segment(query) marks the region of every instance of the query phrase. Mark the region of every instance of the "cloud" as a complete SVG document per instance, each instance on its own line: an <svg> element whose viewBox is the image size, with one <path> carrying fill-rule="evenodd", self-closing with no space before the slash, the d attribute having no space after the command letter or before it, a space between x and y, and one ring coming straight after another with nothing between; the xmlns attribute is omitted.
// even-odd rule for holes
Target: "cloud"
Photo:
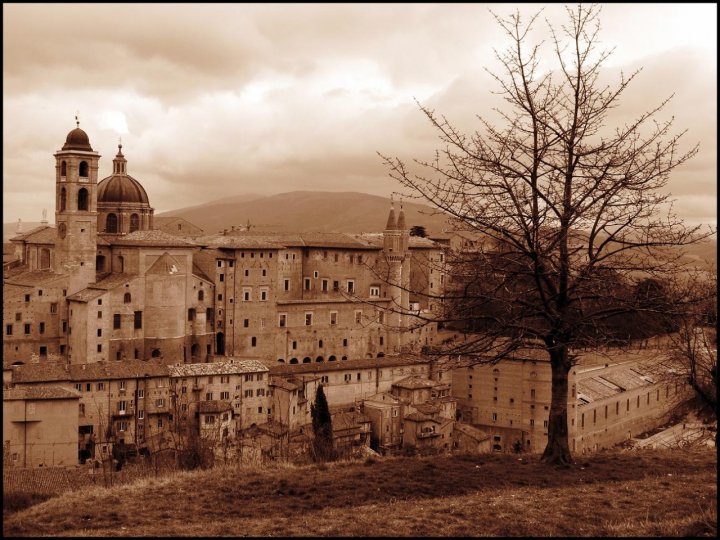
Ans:
<svg viewBox="0 0 720 540"><path fill-rule="evenodd" d="M485 5L317 5L81 4L4 5L4 210L7 221L36 221L43 207L54 210L54 152L61 147L77 109L94 148L101 153L100 177L108 175L120 135L130 174L142 182L158 212L245 192L274 193L302 189L367 192L386 196L396 189L376 151L408 160L430 157L440 141L412 98L441 112L467 132L480 127L476 114L494 117L491 108L504 102L492 93L497 87L482 66L497 70L492 50L508 44ZM689 27L662 30L670 17L690 20L673 8L661 6L631 8L608 5L603 8L606 41L623 51L613 68L646 65L613 120L629 119L666 95L677 92L667 114L675 114L678 128L689 127L688 142L701 141L700 154L676 172L670 190L678 196L716 196L716 69L708 59L707 35L695 36ZM564 7L550 4L542 15L559 22ZM689 217L702 209L690 202L682 207ZM515 9L499 4L490 8L503 15ZM706 6L682 7L702 13L707 27ZM537 11L537 6L519 6L523 13Z"/></svg>

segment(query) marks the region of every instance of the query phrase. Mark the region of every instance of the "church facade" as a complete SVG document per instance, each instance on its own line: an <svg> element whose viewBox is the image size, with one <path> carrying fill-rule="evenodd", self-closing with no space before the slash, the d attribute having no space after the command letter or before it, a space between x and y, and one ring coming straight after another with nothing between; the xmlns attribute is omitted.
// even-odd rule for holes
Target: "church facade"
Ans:
<svg viewBox="0 0 720 540"><path fill-rule="evenodd" d="M186 223L187 235L166 232L167 222L156 228L153 209L143 185L128 173L128 162L119 145L110 176L97 181L101 155L92 148L88 135L79 126L68 134L63 148L55 153L55 227L44 225L11 239L21 263L4 269L4 361L11 362L66 360L76 365L101 361L148 360L168 364L208 362L223 356L255 358L268 364L328 362L399 354L433 344L434 328L413 323L420 312L437 308L431 297L440 294L444 276L427 274L427 262L443 260L440 247L428 239L409 237L402 208L397 216L392 208L382 234L303 233L279 234L243 231L203 236L198 228ZM411 298L411 289L432 293Z"/></svg>

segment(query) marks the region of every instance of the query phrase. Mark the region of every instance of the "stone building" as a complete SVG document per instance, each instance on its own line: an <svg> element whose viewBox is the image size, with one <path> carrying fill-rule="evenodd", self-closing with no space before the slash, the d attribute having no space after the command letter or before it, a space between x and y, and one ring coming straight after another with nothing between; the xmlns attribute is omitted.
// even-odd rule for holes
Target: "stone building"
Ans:
<svg viewBox="0 0 720 540"><path fill-rule="evenodd" d="M67 466L76 464L78 456L78 402L79 396L75 391L59 388L46 388L31 387L3 389L3 435L4 447L3 466L8 467Z"/></svg>
<svg viewBox="0 0 720 540"><path fill-rule="evenodd" d="M568 419L569 442L571 451L582 452L606 448L660 425L670 410L681 401L688 398L687 386L683 385L667 384L656 381L640 359L632 355L632 360L596 366L577 365L569 372ZM452 393L458 400L458 410L463 421L479 428L492 436L492 450L497 451L513 451L517 448L529 452L543 452L547 442L549 410L551 402L551 369L548 361L537 355L529 354L525 357L505 360L493 365L477 365L452 369ZM652 361L651 355L644 361Z"/></svg>
<svg viewBox="0 0 720 540"><path fill-rule="evenodd" d="M166 363L195 363L212 361L214 357L237 356L260 358L267 364L331 362L357 358L378 358L418 349L433 342L435 327L416 325L414 314L437 307L433 299L410 290L441 292L445 277L442 272L424 270L426 261L440 261L444 256L435 243L423 238L410 238L402 208L397 217L391 207L384 233L355 235L328 233L271 234L237 230L226 234L200 236L201 230L180 218L156 219L146 190L138 180L128 174L128 161L120 146L112 164L112 174L99 181L100 155L92 147L88 136L79 126L68 134L63 148L55 153L55 227L44 225L10 239L19 260L4 267L3 350L5 360L27 361L35 354L42 362L54 355L69 359L73 363L157 359Z"/></svg>

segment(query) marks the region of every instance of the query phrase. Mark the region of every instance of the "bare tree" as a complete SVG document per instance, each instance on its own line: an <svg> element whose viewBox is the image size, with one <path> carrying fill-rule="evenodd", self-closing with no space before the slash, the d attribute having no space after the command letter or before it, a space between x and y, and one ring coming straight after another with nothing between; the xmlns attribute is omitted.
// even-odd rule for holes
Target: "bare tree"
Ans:
<svg viewBox="0 0 720 540"><path fill-rule="evenodd" d="M568 23L557 33L549 23L557 70L542 73L538 66L541 45L528 46L528 35L539 14L523 25L519 13L496 20L510 39L509 48L495 54L502 66L502 74L492 74L509 109L496 111L502 119L500 127L479 116L483 130L467 136L440 115L420 105L444 145L431 161L414 160L423 172L415 173L400 159L381 155L394 178L410 192L406 195L422 198L448 215L456 232L477 242L471 249L453 250L447 255L454 282L454 292L446 292L443 322L463 323L472 335L461 343L449 343L437 349L438 354L462 355L475 363L496 361L524 348L542 349L548 354L552 371L552 392L547 443L542 460L554 463L570 463L567 414L568 374L577 358L574 348L608 342L608 321L638 308L637 300L625 292L639 278L661 278L682 271L677 263L684 247L713 233L700 227L688 227L672 211L669 196L663 192L672 171L696 154L698 147L680 150L681 134L671 134L672 121L655 120L670 98L628 123L609 129L606 118L637 73L621 77L615 87L600 84L601 68L612 51L598 51L599 6L580 6L568 10Z"/></svg>

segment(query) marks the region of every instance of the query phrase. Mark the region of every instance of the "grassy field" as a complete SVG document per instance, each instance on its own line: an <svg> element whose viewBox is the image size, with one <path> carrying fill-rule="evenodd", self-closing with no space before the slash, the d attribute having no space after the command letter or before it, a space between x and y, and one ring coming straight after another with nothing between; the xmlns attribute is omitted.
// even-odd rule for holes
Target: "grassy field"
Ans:
<svg viewBox="0 0 720 540"><path fill-rule="evenodd" d="M717 527L717 462L714 450L648 450L637 453L608 452L596 454L569 467L541 466L536 457L519 459L511 455L406 458L304 467L231 468L179 473L160 479L142 480L130 485L68 493L6 516L3 528L4 536L183 536L303 536L314 535L367 536L716 536Z"/></svg>

